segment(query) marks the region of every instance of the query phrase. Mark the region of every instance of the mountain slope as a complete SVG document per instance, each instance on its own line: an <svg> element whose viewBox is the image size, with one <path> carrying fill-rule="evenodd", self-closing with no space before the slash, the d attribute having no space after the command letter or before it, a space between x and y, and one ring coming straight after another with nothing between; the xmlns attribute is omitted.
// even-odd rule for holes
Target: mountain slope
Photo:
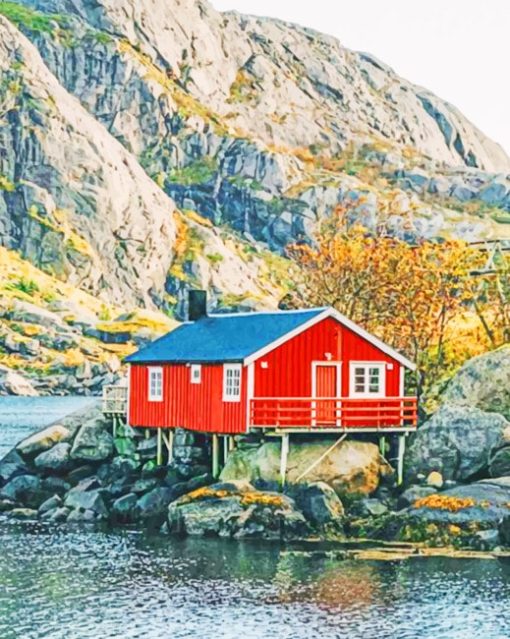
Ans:
<svg viewBox="0 0 510 639"><path fill-rule="evenodd" d="M29 264L100 302L89 309L86 331L99 336L105 331L103 316L124 315L136 307L157 308L182 318L187 288L199 286L210 290L213 305L232 308L276 305L293 285L284 251L288 243L311 240L318 224L341 202L350 202L352 221L406 239L461 237L469 240L491 237L510 239L510 159L453 106L396 75L392 69L368 54L349 51L334 38L279 21L218 12L201 0L0 0L0 245L18 254L8 289L25 302L27 283L22 272ZM57 312L68 313L61 294ZM36 294L33 301L45 305L45 295Z"/></svg>
<svg viewBox="0 0 510 639"><path fill-rule="evenodd" d="M365 224L409 239L451 235L468 239L509 236L510 186L510 161L498 145L489 140L452 106L401 78L372 56L349 51L333 38L278 21L216 12L209 4L197 1L101 0L96 2L69 0L21 0L25 15L16 14L9 2L9 17L31 38L58 79L136 157L151 177L183 208L194 210L217 224L225 223L238 232L280 251L294 239L311 237L318 221L344 199L360 202L354 213ZM46 19L48 27L41 30L39 20Z"/></svg>

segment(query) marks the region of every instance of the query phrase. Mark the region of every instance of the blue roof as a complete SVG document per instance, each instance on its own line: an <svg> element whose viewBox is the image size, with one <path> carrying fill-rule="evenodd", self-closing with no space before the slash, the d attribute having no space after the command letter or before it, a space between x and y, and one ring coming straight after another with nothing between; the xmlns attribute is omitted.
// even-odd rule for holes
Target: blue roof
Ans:
<svg viewBox="0 0 510 639"><path fill-rule="evenodd" d="M240 362L249 356L270 344L324 312L324 307L307 310L251 313L208 316L194 322L187 322L126 358L128 363L162 363L166 362L201 363Z"/></svg>

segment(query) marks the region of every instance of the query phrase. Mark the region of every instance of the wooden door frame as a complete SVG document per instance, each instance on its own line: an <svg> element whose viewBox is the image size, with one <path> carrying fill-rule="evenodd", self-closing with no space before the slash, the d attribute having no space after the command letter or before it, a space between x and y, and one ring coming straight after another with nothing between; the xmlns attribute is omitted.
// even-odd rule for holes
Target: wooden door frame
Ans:
<svg viewBox="0 0 510 639"><path fill-rule="evenodd" d="M314 360L316 361L312 361L312 398L317 398L317 371L318 367L323 366L336 367L337 376L336 383L336 388L337 398L340 398L342 393L342 361ZM335 409L336 413L336 422L337 426L341 426L341 403L337 400ZM316 413L317 406L316 402L312 401L312 418L311 422L313 427L317 425L317 411Z"/></svg>

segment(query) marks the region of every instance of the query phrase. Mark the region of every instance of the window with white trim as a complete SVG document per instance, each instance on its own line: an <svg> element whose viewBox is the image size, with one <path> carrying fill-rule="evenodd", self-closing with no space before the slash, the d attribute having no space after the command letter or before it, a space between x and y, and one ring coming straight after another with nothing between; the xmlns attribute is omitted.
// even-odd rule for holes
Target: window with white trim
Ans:
<svg viewBox="0 0 510 639"><path fill-rule="evenodd" d="M191 365L191 369L190 378L191 384L200 384L201 382L201 376L202 368L200 364L196 365L195 363L195 365Z"/></svg>
<svg viewBox="0 0 510 639"><path fill-rule="evenodd" d="M380 397L385 395L385 363L362 363L352 362L350 365L350 397Z"/></svg>
<svg viewBox="0 0 510 639"><path fill-rule="evenodd" d="M241 393L241 382L242 364L225 364L223 368L223 401L228 402L239 402Z"/></svg>
<svg viewBox="0 0 510 639"><path fill-rule="evenodd" d="M148 372L148 395L149 401L153 402L162 401L163 399L163 371L162 367L149 367Z"/></svg>

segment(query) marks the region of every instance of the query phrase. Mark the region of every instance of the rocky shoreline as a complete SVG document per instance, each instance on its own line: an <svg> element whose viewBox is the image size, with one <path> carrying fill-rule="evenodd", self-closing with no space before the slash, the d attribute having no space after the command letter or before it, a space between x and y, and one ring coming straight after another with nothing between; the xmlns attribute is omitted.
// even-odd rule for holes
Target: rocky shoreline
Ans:
<svg viewBox="0 0 510 639"><path fill-rule="evenodd" d="M53 523L82 523L155 528L171 535L290 541L317 540L343 544L350 541L385 544L407 544L411 548L437 547L503 552L510 544L510 346L476 358L464 366L449 383L439 410L414 433L405 457L405 485L397 488L395 473L374 442L359 438L346 440L333 449L328 439L302 439L291 446L285 490L279 486L280 442L253 436L238 436L219 478L212 478L210 438L183 430L175 431L173 461L167 465L156 465L157 436L122 426L114 435L112 425L102 414L98 405L74 414L23 440L0 463L0 509L2 516Z"/></svg>
<svg viewBox="0 0 510 639"><path fill-rule="evenodd" d="M175 434L175 455L173 463L167 466L155 465L156 440L126 430L115 438L97 406L70 416L21 442L0 463L0 509L3 517L62 525L81 524L154 528L171 535L270 540L284 542L310 541L334 543L338 552L349 542L359 551L367 544L384 546L382 558L404 555L422 554L425 547L498 551L510 546L510 478L485 480L468 485L456 485L445 490L439 473L433 473L425 480L402 491L396 490L394 478L373 443L351 442L348 456L376 449L370 464L365 460L341 473L317 471L318 475L300 483L289 483L282 493L271 475L273 449L277 444L240 440L218 481L209 473L210 463L207 441L183 430ZM297 454L306 460L317 451L308 445ZM375 550L369 550L367 557L373 557Z"/></svg>

